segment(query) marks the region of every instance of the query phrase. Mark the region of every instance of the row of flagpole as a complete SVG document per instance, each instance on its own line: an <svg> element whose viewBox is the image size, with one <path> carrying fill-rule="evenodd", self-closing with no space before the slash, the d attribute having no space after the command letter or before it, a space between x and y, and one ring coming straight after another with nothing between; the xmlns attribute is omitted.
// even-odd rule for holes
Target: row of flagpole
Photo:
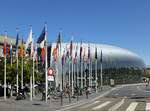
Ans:
<svg viewBox="0 0 150 111"><path fill-rule="evenodd" d="M78 60L74 60L76 61L74 64L73 59L73 40L71 40L69 54L69 59L68 66L69 72L68 83L70 87L71 85L72 95L73 97L74 93L74 88L75 82L78 87L80 83L80 87L83 88L83 83L86 88L87 86L87 79L86 81L87 75L84 70L87 68L86 64L84 60L86 58L82 58L83 53L82 55L83 46L81 41L80 48L80 69L78 66L79 63ZM26 48L24 49L28 49L27 48L30 44L31 46L30 58L32 62L30 63L32 66L30 70L30 100L32 100L32 95L34 98L35 92L34 86L35 84L35 73L34 75L35 70L34 53L32 48L33 48L32 29L33 28L31 28L28 39L26 44ZM44 54L45 62L45 99L47 102L48 86L48 82L47 75L48 77L47 69L48 71L47 56L47 26L45 25L43 30L40 36L37 41L37 42L41 47L42 42L44 44L43 47L45 50L45 56ZM92 60L90 56L90 45L88 45L88 66L89 76L88 80L89 84L88 86L91 87L92 85L92 64L93 64ZM16 43L16 47L17 71L16 80L17 89L16 91L18 95L18 89L19 85L18 80L18 45L19 35L17 32ZM95 49L95 72L96 90L97 93L98 80L98 76L97 71L98 70L97 65L97 46ZM61 58L61 56L63 56L63 58L65 58L64 51L62 55L61 54L62 50L61 47L61 43L60 36L62 35L59 35L56 46L56 51L58 50L59 55L58 53L59 58ZM4 65L4 99L6 99L6 54L4 54L4 60L5 58ZM21 89L23 89L23 69L24 59L22 54L21 63ZM61 68L62 73L61 80L62 78L61 84L61 88L63 91L64 79L64 63L62 63L62 67ZM102 50L101 52L101 59L100 57L101 65L101 70L100 75L101 87L103 86L102 67ZM78 45L77 43L75 54L75 59L77 59L76 55L77 56ZM58 70L58 64L55 63L55 66L57 72ZM11 67L12 65L12 57L11 59ZM6 45L6 42L3 43L5 43L4 45ZM71 67L71 72L70 69L70 65ZM79 75L80 73L80 77L79 79ZM60 77L57 77L57 78L58 79ZM8 36L6 35L5 35L6 37ZM52 56L57 56L55 55L54 55ZM57 59L57 58L58 57L54 58ZM55 81L58 82L58 80ZM77 79L76 81L74 80ZM3 46L5 47L7 46ZM64 61L64 59L62 60ZM58 74L58 72L56 73ZM76 71L76 75L75 73ZM84 74L84 78L83 76ZM84 50L85 52L85 49ZM58 86L58 83L57 84Z"/></svg>

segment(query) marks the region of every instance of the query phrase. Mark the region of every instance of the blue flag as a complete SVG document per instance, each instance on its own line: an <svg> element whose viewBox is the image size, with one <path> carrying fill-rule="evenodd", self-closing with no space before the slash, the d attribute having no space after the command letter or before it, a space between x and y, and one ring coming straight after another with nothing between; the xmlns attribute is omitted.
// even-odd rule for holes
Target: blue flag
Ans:
<svg viewBox="0 0 150 111"><path fill-rule="evenodd" d="M37 43L41 43L45 38L46 30L46 28L44 27L37 41Z"/></svg>
<svg viewBox="0 0 150 111"><path fill-rule="evenodd" d="M102 49L101 52L101 56L100 61L102 64Z"/></svg>
<svg viewBox="0 0 150 111"><path fill-rule="evenodd" d="M16 50L18 50L18 44L19 38L19 34L17 32L16 41Z"/></svg>

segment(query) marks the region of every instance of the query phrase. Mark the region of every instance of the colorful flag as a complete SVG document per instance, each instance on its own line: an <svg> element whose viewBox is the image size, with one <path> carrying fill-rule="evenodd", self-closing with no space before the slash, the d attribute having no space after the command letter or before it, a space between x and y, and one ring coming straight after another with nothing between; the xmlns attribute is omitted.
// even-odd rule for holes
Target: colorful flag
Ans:
<svg viewBox="0 0 150 111"><path fill-rule="evenodd" d="M42 48L41 53L42 60L42 64L44 64L45 58L45 52L46 54L45 49L46 48Z"/></svg>
<svg viewBox="0 0 150 111"><path fill-rule="evenodd" d="M44 27L37 41L38 44L39 42L39 44L43 42L44 39L45 41L46 29L45 27Z"/></svg>
<svg viewBox="0 0 150 111"><path fill-rule="evenodd" d="M90 43L88 46L88 61L90 64Z"/></svg>
<svg viewBox="0 0 150 111"><path fill-rule="evenodd" d="M38 62L38 58L37 55L38 57L37 52L37 45L36 44L34 50L34 54L33 58L35 62L36 60L36 64Z"/></svg>
<svg viewBox="0 0 150 111"><path fill-rule="evenodd" d="M80 63L82 59L82 42L81 40L80 49Z"/></svg>
<svg viewBox="0 0 150 111"><path fill-rule="evenodd" d="M10 57L11 59L13 55L12 44L11 42L10 49Z"/></svg>
<svg viewBox="0 0 150 111"><path fill-rule="evenodd" d="M37 41L37 42L39 45L41 49L41 54L42 60L42 64L44 64L45 58L45 53L46 55L45 48L45 44L46 40L45 42L46 31L46 27L44 27Z"/></svg>
<svg viewBox="0 0 150 111"><path fill-rule="evenodd" d="M97 47L95 47L95 58L97 61Z"/></svg>
<svg viewBox="0 0 150 111"><path fill-rule="evenodd" d="M52 53L54 60L54 62L56 62L58 57L58 51L56 47L53 49L53 53Z"/></svg>
<svg viewBox="0 0 150 111"><path fill-rule="evenodd" d="M7 48L6 50L7 46L7 41L6 43L7 39L7 36L5 34L4 42L3 51L4 57L6 57L6 53L7 51L6 52Z"/></svg>
<svg viewBox="0 0 150 111"><path fill-rule="evenodd" d="M72 61L72 56L73 44L72 40L71 39L70 46L70 61Z"/></svg>
<svg viewBox="0 0 150 111"><path fill-rule="evenodd" d="M84 50L83 59L85 63L86 61L86 53L85 55L86 48L84 46Z"/></svg>
<svg viewBox="0 0 150 111"><path fill-rule="evenodd" d="M22 39L20 49L20 54L22 58L24 55L24 46L23 37Z"/></svg>
<svg viewBox="0 0 150 111"><path fill-rule="evenodd" d="M66 52L64 50L62 57L62 67L64 65L65 57L64 53Z"/></svg>
<svg viewBox="0 0 150 111"><path fill-rule="evenodd" d="M74 58L74 64L76 64L77 58L77 54L78 46L76 44L76 50Z"/></svg>

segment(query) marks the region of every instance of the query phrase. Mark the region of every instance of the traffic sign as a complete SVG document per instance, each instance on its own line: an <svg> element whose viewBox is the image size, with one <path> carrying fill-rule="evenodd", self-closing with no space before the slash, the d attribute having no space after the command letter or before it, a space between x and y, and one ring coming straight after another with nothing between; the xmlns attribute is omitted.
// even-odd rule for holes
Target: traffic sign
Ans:
<svg viewBox="0 0 150 111"><path fill-rule="evenodd" d="M48 76L47 80L48 78L48 81L54 81L54 76Z"/></svg>
<svg viewBox="0 0 150 111"><path fill-rule="evenodd" d="M54 74L54 69L52 68L48 68L48 76L53 76Z"/></svg>

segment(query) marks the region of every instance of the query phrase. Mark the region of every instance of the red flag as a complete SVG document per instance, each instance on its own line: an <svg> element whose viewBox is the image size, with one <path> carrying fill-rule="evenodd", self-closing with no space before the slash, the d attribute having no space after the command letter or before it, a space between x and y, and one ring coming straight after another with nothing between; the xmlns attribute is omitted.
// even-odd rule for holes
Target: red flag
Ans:
<svg viewBox="0 0 150 111"><path fill-rule="evenodd" d="M42 58L42 64L44 64L45 58L45 48L42 48L41 54Z"/></svg>

